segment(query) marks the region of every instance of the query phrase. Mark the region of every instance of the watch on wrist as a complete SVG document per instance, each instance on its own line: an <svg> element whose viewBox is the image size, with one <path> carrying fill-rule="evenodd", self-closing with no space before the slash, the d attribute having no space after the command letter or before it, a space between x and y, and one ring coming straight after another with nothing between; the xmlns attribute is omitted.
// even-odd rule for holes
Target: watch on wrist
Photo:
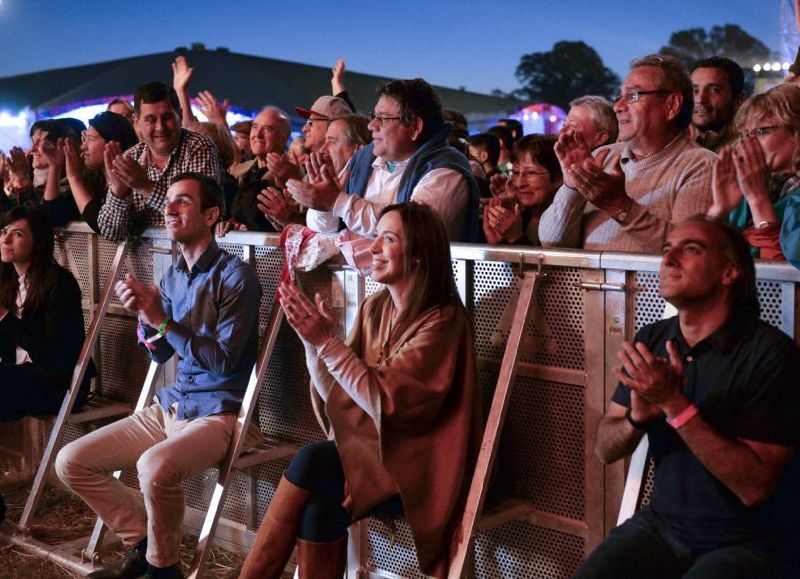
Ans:
<svg viewBox="0 0 800 579"><path fill-rule="evenodd" d="M625 419L636 429L642 431L647 431L650 421L644 422L636 421L632 416L632 409L628 408L625 414Z"/></svg>

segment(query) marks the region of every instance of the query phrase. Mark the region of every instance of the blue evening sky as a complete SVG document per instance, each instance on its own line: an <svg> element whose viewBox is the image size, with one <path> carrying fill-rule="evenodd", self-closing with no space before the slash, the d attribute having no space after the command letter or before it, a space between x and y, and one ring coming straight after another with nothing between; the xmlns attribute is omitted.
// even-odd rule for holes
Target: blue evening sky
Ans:
<svg viewBox="0 0 800 579"><path fill-rule="evenodd" d="M623 77L632 58L657 51L675 30L736 23L775 51L779 49L779 0L625 0L435 1L305 1L261 2L234 0L141 0L128 2L109 0L0 0L0 77L163 51L201 41L209 48L228 47L231 51L330 67L338 56L345 56L348 69L400 78L421 76L435 84L485 92L498 88L508 91L519 86L513 74L522 54L549 50L558 40L582 40L597 50L607 66Z"/></svg>

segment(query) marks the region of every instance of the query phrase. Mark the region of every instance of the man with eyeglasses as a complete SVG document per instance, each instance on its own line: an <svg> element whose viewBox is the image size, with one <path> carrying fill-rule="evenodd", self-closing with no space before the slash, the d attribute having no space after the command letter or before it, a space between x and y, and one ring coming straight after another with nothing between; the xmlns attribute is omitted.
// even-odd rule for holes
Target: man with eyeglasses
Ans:
<svg viewBox="0 0 800 579"><path fill-rule="evenodd" d="M733 126L734 115L744 99L744 75L740 66L730 58L716 56L700 60L692 67L691 78L693 88L694 104L690 134L698 144L716 153L726 145L732 144L738 136Z"/></svg>
<svg viewBox="0 0 800 579"><path fill-rule="evenodd" d="M325 137L330 121L335 118L351 114L354 112L345 100L335 96L325 95L315 100L310 108L295 107L296 113L307 120L302 129L305 140L305 147L309 152L318 153L325 143Z"/></svg>
<svg viewBox="0 0 800 579"><path fill-rule="evenodd" d="M378 88L379 98L368 126L372 133L373 142L356 153L352 158L349 176L342 187L331 168L326 165L308 183L290 179L286 187L298 203L319 211L330 211L342 220L348 229L362 236L373 237L381 208L390 204L412 200L429 205L441 215L447 226L451 241L476 241L479 233L478 212L479 190L466 157L447 143L450 127L444 123L440 100L431 86L421 79L389 81Z"/></svg>
<svg viewBox="0 0 800 579"><path fill-rule="evenodd" d="M219 183L221 178L221 167L218 150L212 141L204 136L181 128L181 107L175 90L161 82L150 82L138 88L134 96L134 125L141 142L123 153L118 143L107 143L104 152L106 172L109 184L109 192L98 216L98 224L102 235L112 240L118 240L127 236L140 234L147 227L163 227L167 190L172 179L181 173L192 172L207 176Z"/></svg>
<svg viewBox="0 0 800 579"><path fill-rule="evenodd" d="M693 106L691 81L679 60L669 56L653 55L635 61L615 100L614 109L619 125L619 142L591 151L585 141L573 133L562 133L556 147L565 182L540 220L539 236L543 246L580 247L588 249L655 253L659 251L674 225L695 214L705 212L711 201L711 173L715 155L690 140L686 130L691 120Z"/></svg>

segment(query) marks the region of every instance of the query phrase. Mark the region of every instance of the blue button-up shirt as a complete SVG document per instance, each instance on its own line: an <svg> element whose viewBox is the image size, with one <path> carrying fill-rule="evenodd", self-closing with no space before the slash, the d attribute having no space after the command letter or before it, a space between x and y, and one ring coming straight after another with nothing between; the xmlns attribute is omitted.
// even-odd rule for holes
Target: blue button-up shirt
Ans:
<svg viewBox="0 0 800 579"><path fill-rule="evenodd" d="M166 271L161 280L161 298L164 312L174 320L165 337L155 341L156 349L150 352L152 359L160 363L167 361L175 352L179 356L177 382L160 390L158 394L159 403L166 410L177 402L177 417L181 420L227 412L238 412L257 355L258 341L258 309L262 290L254 269L235 256L228 254L213 242L189 271L183 257ZM156 331L145 326L145 335L152 335Z"/></svg>

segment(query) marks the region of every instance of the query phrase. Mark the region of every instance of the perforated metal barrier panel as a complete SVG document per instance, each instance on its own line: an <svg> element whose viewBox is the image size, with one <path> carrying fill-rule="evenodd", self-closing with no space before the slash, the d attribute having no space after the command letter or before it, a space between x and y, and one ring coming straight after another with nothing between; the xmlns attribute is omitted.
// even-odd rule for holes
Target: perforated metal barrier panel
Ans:
<svg viewBox="0 0 800 579"><path fill-rule="evenodd" d="M607 516L597 498L605 479L592 454L594 427L603 410L593 401L613 389L603 371L589 372L590 364L617 365L608 351L604 360L589 352L603 351L609 319L629 320L623 331L628 338L645 324L661 319L665 303L658 293L658 275L651 260L603 267L600 254L589 254L585 260L544 250L487 251L486 255L454 247L453 273L472 278L456 280L471 293L465 301L471 304L481 389L486 408L490 405L521 285L518 274L520 258L530 267L542 253L547 276L537 289L532 317L524 331L521 363L501 439L497 481L488 505L499 497L524 502L535 515L512 520L479 534L475 539L474 574L478 578L569 577L602 535ZM303 444L323 438L312 410L303 348L291 328L283 324L253 419L266 436ZM97 390L114 399L135 401L147 369L148 357L135 346L135 319L116 304L103 327L98 351L100 374ZM287 462L283 459L236 474L223 511L223 523L254 531L264 514ZM363 570L375 576L421 577L411 534L406 521L400 521L393 542L383 522L365 521ZM58 259L74 271L84 293L84 304L93 304L105 285L116 245L82 231L70 232L59 242ZM274 303L283 261L274 236L237 235L221 244L225 250L252 262L265 293L258 313L262 331ZM787 265L758 280L762 318L792 334L794 330L794 284L800 277ZM333 268L326 265L299 277L307 294L318 292L330 297L340 315L347 306ZM146 240L131 253L132 273L147 283L153 280L154 260L162 266L172 258L163 254L164 240ZM214 468L185 483L187 507L205 512L218 473ZM599 279L614 272L627 278L627 300L597 299L585 289L587 279ZM378 291L380 285L366 279L362 296ZM124 473L125 483L136 487L135 473ZM67 439L82 435L81 429L72 429ZM240 533L240 543L246 545L248 537Z"/></svg>

